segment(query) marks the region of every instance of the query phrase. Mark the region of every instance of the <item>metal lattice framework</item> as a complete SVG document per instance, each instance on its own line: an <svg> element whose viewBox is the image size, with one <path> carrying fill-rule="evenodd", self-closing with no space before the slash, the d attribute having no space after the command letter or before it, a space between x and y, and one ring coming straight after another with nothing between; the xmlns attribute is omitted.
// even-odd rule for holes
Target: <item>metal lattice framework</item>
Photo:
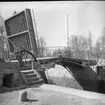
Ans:
<svg viewBox="0 0 105 105"><path fill-rule="evenodd" d="M35 35L34 31L32 18L31 14L31 10L29 9L25 9L25 10L17 14L16 14L5 20L5 27L7 34L7 36L9 44L10 49L10 53L13 53L20 48L23 48L33 52L34 55L37 56L37 48Z"/></svg>

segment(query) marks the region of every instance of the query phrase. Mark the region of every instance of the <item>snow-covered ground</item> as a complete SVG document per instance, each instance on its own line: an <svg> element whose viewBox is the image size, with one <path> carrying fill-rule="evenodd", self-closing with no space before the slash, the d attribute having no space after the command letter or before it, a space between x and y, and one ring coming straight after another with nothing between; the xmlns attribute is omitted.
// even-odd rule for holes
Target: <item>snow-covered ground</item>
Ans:
<svg viewBox="0 0 105 105"><path fill-rule="evenodd" d="M32 87L21 90L9 92L0 94L0 105L105 105L105 95L97 93L90 92L79 90L68 88L66 88L58 86L43 84L42 86L38 87L36 87L32 86ZM28 92L28 101L20 103L19 104L18 98L20 91L22 91L25 90Z"/></svg>

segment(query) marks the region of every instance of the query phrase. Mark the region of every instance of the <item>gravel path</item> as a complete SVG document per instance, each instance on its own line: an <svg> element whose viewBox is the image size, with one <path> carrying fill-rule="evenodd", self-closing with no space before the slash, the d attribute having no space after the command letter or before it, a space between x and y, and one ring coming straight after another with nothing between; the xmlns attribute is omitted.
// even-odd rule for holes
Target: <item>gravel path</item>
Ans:
<svg viewBox="0 0 105 105"><path fill-rule="evenodd" d="M104 100L98 99L91 99L85 98L75 95L71 94L70 96L70 94L66 94L52 90L46 89L48 88L44 89L44 87L40 86L42 87L36 87L36 89L33 85L33 87L24 89L23 90L26 90L28 93L28 100L27 102L19 103L18 100L18 96L20 91L22 91L22 90L14 91L5 93L1 93L0 96L0 105L105 105L105 104ZM59 89L61 89L60 86ZM50 85L49 86L50 88Z"/></svg>

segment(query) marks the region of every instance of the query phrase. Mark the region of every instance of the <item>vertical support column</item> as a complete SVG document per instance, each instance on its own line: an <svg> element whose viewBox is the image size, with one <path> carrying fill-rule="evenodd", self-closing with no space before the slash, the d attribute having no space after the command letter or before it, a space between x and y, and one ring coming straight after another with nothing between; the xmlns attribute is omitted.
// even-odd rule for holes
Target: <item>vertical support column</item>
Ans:
<svg viewBox="0 0 105 105"><path fill-rule="evenodd" d="M27 22L29 33L30 41L32 49L32 53L37 57L38 56L37 45L34 31L32 20L31 13L30 9L26 9L26 12Z"/></svg>

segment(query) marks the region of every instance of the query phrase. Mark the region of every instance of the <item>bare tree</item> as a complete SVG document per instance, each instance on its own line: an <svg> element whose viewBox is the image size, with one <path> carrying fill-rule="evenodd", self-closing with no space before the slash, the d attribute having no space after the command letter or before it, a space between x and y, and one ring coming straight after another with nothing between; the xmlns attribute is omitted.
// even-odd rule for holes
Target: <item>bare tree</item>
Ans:
<svg viewBox="0 0 105 105"><path fill-rule="evenodd" d="M4 21L1 15L0 18L1 16L0 20L2 24L0 24L0 57L6 59L8 59L9 53L8 44L6 36L6 34L3 22Z"/></svg>
<svg viewBox="0 0 105 105"><path fill-rule="evenodd" d="M102 58L105 58L105 26L102 32L101 39L101 48L102 54Z"/></svg>
<svg viewBox="0 0 105 105"><path fill-rule="evenodd" d="M0 35L3 35L5 30L4 29L4 25L1 25L0 28Z"/></svg>
<svg viewBox="0 0 105 105"><path fill-rule="evenodd" d="M98 59L97 60L100 58L105 58L105 26L104 28L101 35L97 40L93 50L94 54L94 57Z"/></svg>
<svg viewBox="0 0 105 105"><path fill-rule="evenodd" d="M77 58L84 59L86 58L86 53L85 53L87 46L87 38L81 35L76 36L78 35L71 35L70 44L71 50L72 48L73 56Z"/></svg>
<svg viewBox="0 0 105 105"><path fill-rule="evenodd" d="M100 36L96 42L94 49L94 57L97 58L97 62L100 57L101 59L101 39L100 41L101 37Z"/></svg>
<svg viewBox="0 0 105 105"><path fill-rule="evenodd" d="M93 55L93 53L92 48L93 50L92 45L92 35L91 31L89 31L88 40L87 39L88 49L88 58L91 59Z"/></svg>
<svg viewBox="0 0 105 105"><path fill-rule="evenodd" d="M8 44L7 39L4 35L0 35L0 57L4 59L8 59L9 55L9 48Z"/></svg>
<svg viewBox="0 0 105 105"><path fill-rule="evenodd" d="M46 46L46 42L45 39L41 36L38 41L38 51L39 57L41 57L45 56L46 47L45 49Z"/></svg>

